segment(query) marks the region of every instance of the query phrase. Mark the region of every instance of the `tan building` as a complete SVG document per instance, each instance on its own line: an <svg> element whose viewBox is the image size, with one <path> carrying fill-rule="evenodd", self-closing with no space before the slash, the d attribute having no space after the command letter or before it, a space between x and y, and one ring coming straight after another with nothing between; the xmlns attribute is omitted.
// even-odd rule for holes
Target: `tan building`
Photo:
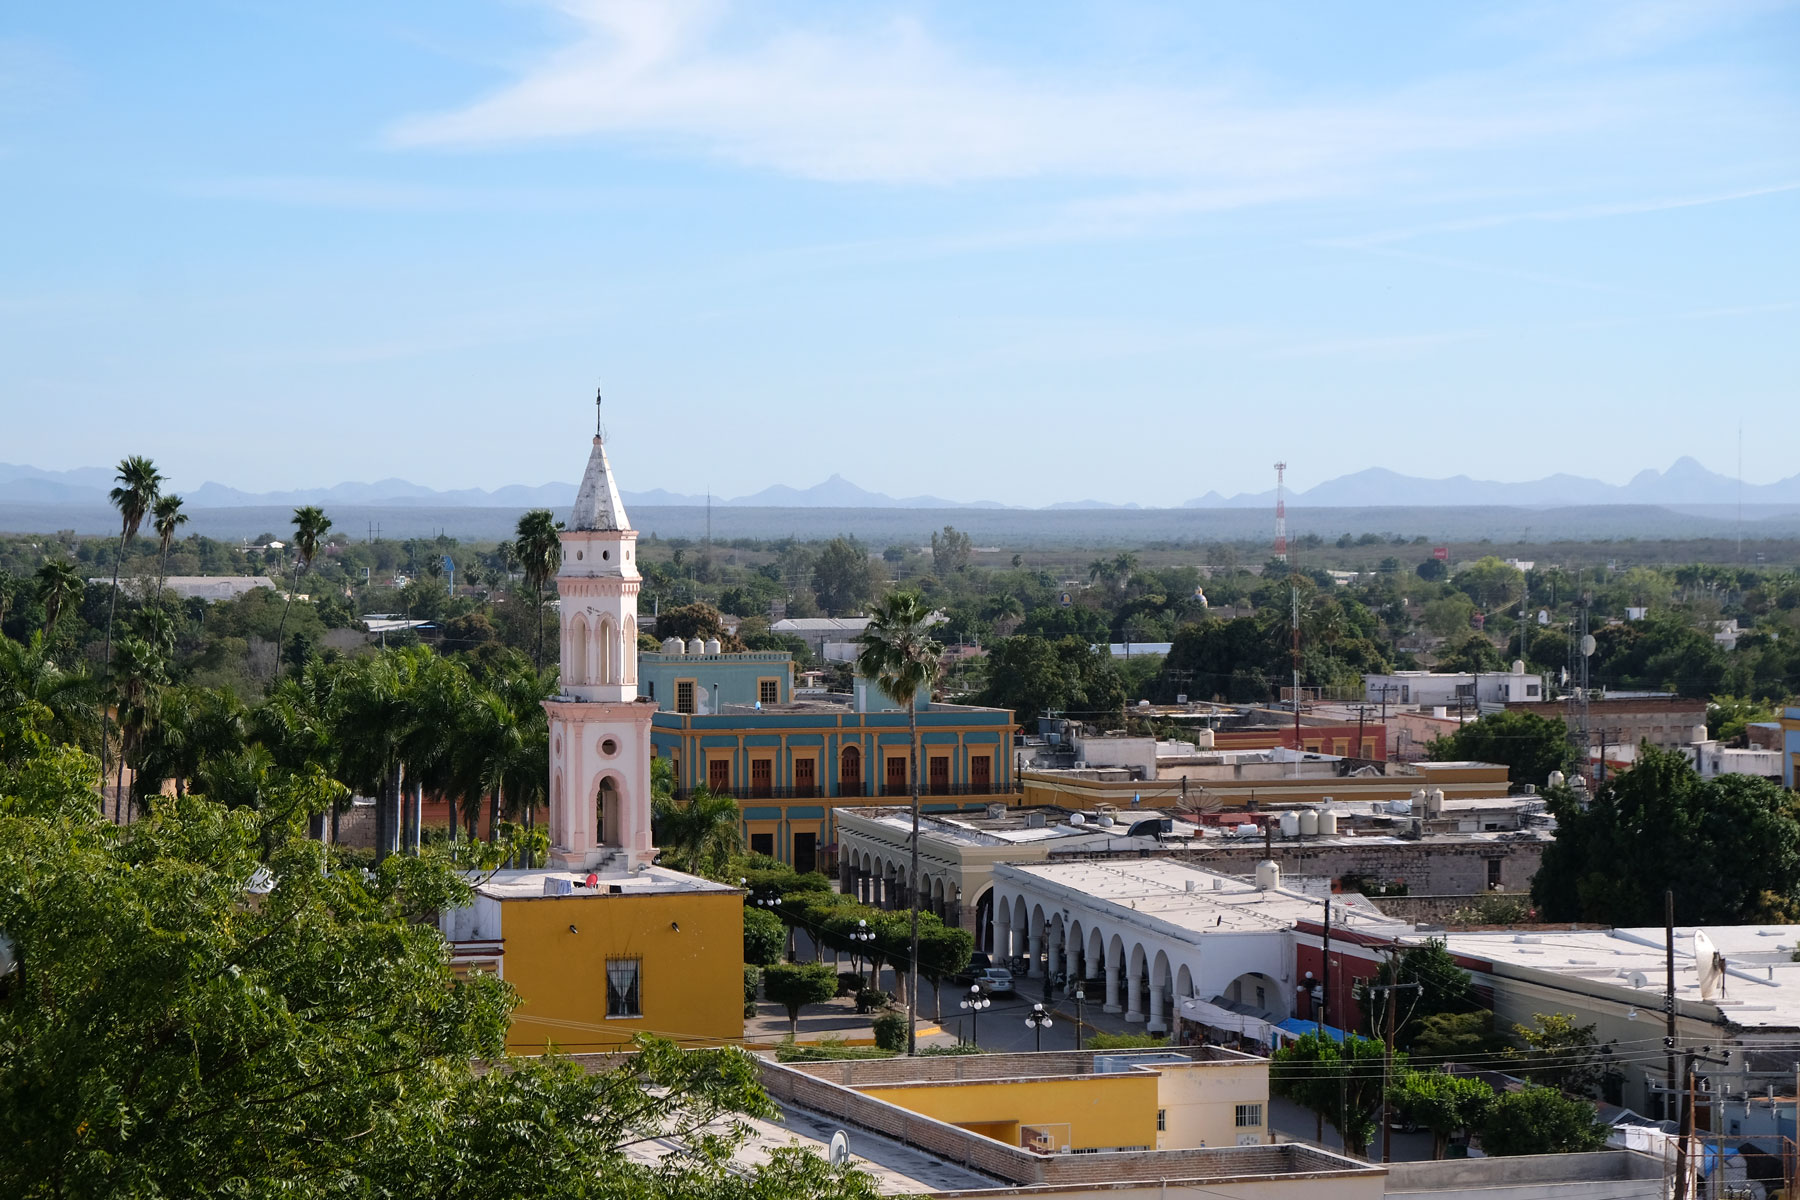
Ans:
<svg viewBox="0 0 1800 1200"><path fill-rule="evenodd" d="M1125 769L1026 770L1022 773L1023 803L1085 811L1107 803L1123 811L1136 807L1181 807L1201 810L1320 804L1329 800L1354 806L1409 799L1416 789L1440 789L1446 799L1480 799L1506 796L1509 788L1506 766L1473 762L1352 765L1352 760L1284 751L1224 752L1198 756L1189 764L1160 766L1156 780L1133 779Z"/></svg>

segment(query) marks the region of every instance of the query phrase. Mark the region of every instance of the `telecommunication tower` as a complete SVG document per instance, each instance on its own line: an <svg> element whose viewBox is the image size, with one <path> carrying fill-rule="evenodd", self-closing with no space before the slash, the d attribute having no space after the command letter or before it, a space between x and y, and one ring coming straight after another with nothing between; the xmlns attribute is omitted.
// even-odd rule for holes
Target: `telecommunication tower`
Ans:
<svg viewBox="0 0 1800 1200"><path fill-rule="evenodd" d="M1285 516L1285 499L1284 484L1285 462L1278 462L1273 466L1277 473L1276 514L1274 556L1276 560L1284 563L1288 561L1287 534Z"/></svg>

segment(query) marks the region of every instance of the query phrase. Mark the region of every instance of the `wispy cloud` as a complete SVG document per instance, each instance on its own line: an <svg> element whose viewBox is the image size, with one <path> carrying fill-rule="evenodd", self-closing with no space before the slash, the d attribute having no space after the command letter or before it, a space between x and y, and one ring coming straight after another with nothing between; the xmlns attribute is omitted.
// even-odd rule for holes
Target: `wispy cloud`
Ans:
<svg viewBox="0 0 1800 1200"><path fill-rule="evenodd" d="M1519 87L1497 94L1490 79L1426 81L1397 87L1380 96L1347 96L1294 105L1267 101L1221 81L1170 85L1088 81L1078 72L1032 73L979 63L941 42L916 20L896 19L850 31L791 29L748 44L725 37L723 8L693 0L566 0L558 7L575 24L574 40L528 68L518 80L460 109L404 119L388 132L398 146L487 146L556 139L611 137L822 180L921 183L1050 178L1168 183L1168 193L1131 202L1190 210L1245 195L1293 195L1422 155L1523 141L1605 125L1632 110L1623 97L1598 88Z"/></svg>
<svg viewBox="0 0 1800 1200"><path fill-rule="evenodd" d="M261 175L216 177L182 180L166 185L175 194L200 199L249 200L284 206L380 212L456 212L501 211L554 212L578 211L616 202L628 195L628 189L561 187L499 187L457 184L414 183L387 179L328 176L280 176Z"/></svg>
<svg viewBox="0 0 1800 1200"><path fill-rule="evenodd" d="M1763 186L1706 194L1487 215L1425 224L1413 227L1329 240L1324 244L1354 248L1362 248L1387 245L1437 233L1467 232L1525 223L1559 223L1635 215L1707 206L1800 191L1800 181L1784 181Z"/></svg>

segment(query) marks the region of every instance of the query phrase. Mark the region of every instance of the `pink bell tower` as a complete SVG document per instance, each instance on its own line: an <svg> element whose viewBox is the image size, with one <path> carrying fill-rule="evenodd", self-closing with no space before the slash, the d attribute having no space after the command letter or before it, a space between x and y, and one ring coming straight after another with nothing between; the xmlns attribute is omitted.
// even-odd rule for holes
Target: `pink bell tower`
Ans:
<svg viewBox="0 0 1800 1200"><path fill-rule="evenodd" d="M568 526L560 536L563 557L556 581L561 611L559 695L545 702L549 727L549 829L552 867L620 875L652 860L650 766L653 704L637 698L637 597L642 582L636 564L636 532L631 529L605 452L604 431L598 424L591 453Z"/></svg>

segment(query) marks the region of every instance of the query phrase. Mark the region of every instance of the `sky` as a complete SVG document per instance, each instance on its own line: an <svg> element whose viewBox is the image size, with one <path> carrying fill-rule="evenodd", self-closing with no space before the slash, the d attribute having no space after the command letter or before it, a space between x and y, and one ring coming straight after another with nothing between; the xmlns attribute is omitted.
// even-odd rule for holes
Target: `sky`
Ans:
<svg viewBox="0 0 1800 1200"><path fill-rule="evenodd" d="M0 461L63 469L151 454L178 489L211 480L254 491L398 476L441 489L577 479L599 387L622 486L732 496L841 475L878 492L1029 504L1085 499L1157 505L1271 487L1277 458L1300 489L1366 467L1516 481L1563 471L1619 482L1688 455L1764 483L1800 470L1800 8L1761 0L1475 3L730 3L725 0L124 1L9 7L0 37Z"/></svg>

